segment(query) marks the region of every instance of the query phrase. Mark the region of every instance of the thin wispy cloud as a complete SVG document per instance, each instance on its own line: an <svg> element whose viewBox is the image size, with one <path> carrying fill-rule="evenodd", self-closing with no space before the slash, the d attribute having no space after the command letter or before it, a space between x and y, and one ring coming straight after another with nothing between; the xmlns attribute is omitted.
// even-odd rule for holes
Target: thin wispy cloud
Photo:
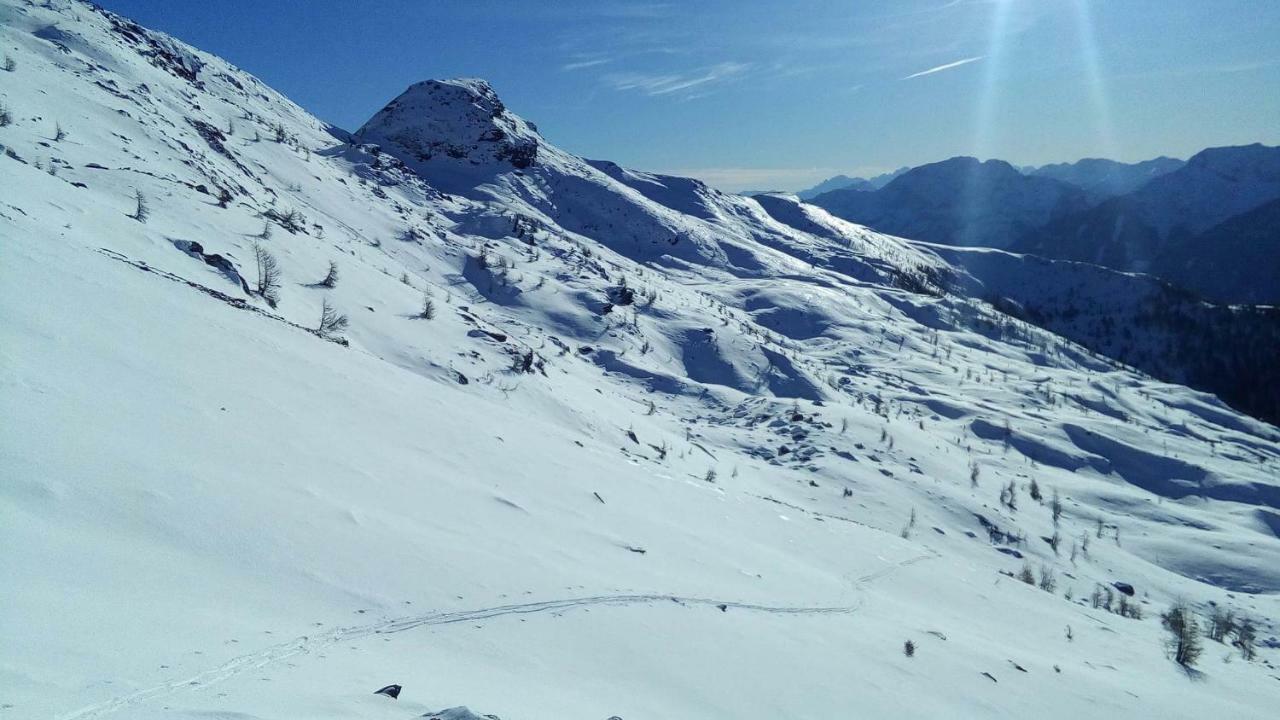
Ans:
<svg viewBox="0 0 1280 720"><path fill-rule="evenodd" d="M573 71L603 65L612 62L612 58L598 58L571 62L561 65L561 71Z"/></svg>
<svg viewBox="0 0 1280 720"><path fill-rule="evenodd" d="M685 91L721 82L740 75L750 68L750 64L733 62L724 62L698 70L684 73L617 73L606 75L603 80L619 91L639 91L651 96L660 96Z"/></svg>
<svg viewBox="0 0 1280 720"><path fill-rule="evenodd" d="M969 64L984 59L983 55L963 59L924 70L907 76L901 79L907 80L925 76L948 70Z"/></svg>
<svg viewBox="0 0 1280 720"><path fill-rule="evenodd" d="M1246 61L1231 63L1209 63L1151 69L1117 73L1113 77L1121 79L1176 78L1221 74L1225 75L1252 72L1280 66L1280 58L1268 60Z"/></svg>

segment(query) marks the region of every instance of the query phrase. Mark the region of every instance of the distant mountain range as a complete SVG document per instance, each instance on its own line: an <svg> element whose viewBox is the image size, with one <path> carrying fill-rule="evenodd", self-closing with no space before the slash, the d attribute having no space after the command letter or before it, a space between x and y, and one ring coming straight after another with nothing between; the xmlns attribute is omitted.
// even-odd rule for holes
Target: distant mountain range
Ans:
<svg viewBox="0 0 1280 720"><path fill-rule="evenodd" d="M1094 158L1083 159L1074 163L1058 163L1025 170L1026 174L1058 180L1082 188L1092 202L1099 202L1107 198L1125 194L1136 190L1157 177L1177 170L1184 165L1184 161L1163 156L1154 159L1135 163L1123 163L1111 160Z"/></svg>
<svg viewBox="0 0 1280 720"><path fill-rule="evenodd" d="M1280 304L1280 224L1272 202L1280 198L1280 148L1257 145L1205 149L1185 162L1166 157L1130 164L1098 159L1020 169L1002 161L960 157L910 169L876 190L857 182L816 195L809 201L838 216L894 235L946 245L990 247L1109 266L1118 270L1153 273L1220 303Z"/></svg>
<svg viewBox="0 0 1280 720"><path fill-rule="evenodd" d="M1087 196L1081 188L1050 178L1024 174L1006 162L998 160L979 161L970 157L959 157L910 169L878 190L869 191L847 188L821 194L810 201L839 217L870 226L880 231L912 239L950 245L976 245L1000 248L1009 247L1031 229L1042 226L1059 217L1088 207Z"/></svg>
<svg viewBox="0 0 1280 720"><path fill-rule="evenodd" d="M880 189L902 174L910 170L910 166L904 166L894 171L869 178L853 177L838 175L823 181L812 187L795 193L803 200L809 200L827 192L842 189L852 189L866 191L872 191Z"/></svg>

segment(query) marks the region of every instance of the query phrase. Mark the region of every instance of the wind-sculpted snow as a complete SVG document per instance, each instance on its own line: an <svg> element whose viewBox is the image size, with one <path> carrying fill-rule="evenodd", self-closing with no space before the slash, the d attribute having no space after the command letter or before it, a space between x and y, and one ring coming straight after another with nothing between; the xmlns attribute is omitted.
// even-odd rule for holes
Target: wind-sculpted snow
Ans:
<svg viewBox="0 0 1280 720"><path fill-rule="evenodd" d="M1082 715L1265 717L1280 697L1275 671L1280 555L1275 519L1280 433L1200 392L1159 382L967 295L997 282L941 251L852 225L787 197L739 198L691 181L582 160L548 142L477 80L424 83L357 136L326 125L227 62L85 4L0 1L0 49L16 66L0 73L0 98L13 120L0 130L0 548L0 676L0 717L404 718L467 705L508 719L582 717L1078 717ZM1202 612L1226 607L1259 623L1259 658L1211 641L1195 683L1166 657L1157 614L1178 597ZM1120 617L1089 600L1120 582L1145 618ZM1036 278L1008 278L999 294L1028 306ZM274 305L260 289L260 252L276 259ZM500 145L536 138L528 163ZM1049 579L1050 593L1017 580L1024 570ZM404 686L397 701L372 692L391 683Z"/></svg>

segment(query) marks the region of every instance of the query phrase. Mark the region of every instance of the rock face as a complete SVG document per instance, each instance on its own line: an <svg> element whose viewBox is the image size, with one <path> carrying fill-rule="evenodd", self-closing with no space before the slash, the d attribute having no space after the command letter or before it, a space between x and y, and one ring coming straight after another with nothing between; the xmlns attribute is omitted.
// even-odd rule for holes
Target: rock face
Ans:
<svg viewBox="0 0 1280 720"><path fill-rule="evenodd" d="M377 113L355 133L356 142L381 145L418 171L428 169L433 178L452 175L460 183L485 175L510 169L526 169L537 161L542 142L535 126L508 111L488 82L476 79L425 80L411 86Z"/></svg>

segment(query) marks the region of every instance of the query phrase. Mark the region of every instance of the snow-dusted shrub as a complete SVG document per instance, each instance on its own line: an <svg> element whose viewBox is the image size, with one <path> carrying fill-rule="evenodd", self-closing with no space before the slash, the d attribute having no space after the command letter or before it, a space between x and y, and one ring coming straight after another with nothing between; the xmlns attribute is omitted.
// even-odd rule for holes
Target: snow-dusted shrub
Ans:
<svg viewBox="0 0 1280 720"><path fill-rule="evenodd" d="M624 275L615 286L611 287L607 290L607 297L609 302L617 306L625 306L632 305L635 301L635 291L629 287Z"/></svg>
<svg viewBox="0 0 1280 720"><path fill-rule="evenodd" d="M1143 619L1143 612L1140 605L1136 602L1130 601L1126 595L1122 594L1118 598L1118 603L1116 612L1123 617L1139 620Z"/></svg>
<svg viewBox="0 0 1280 720"><path fill-rule="evenodd" d="M1029 563L1024 564L1017 578L1026 584L1034 586L1036 585L1036 580L1034 572Z"/></svg>
<svg viewBox="0 0 1280 720"><path fill-rule="evenodd" d="M533 351L531 350L521 354L518 354L513 363L512 370L519 374L531 374L535 372L535 362L536 358Z"/></svg>
<svg viewBox="0 0 1280 720"><path fill-rule="evenodd" d="M274 222L289 232L295 234L301 232L305 232L305 217L298 211L294 209L278 210L273 208L268 210L262 215L267 219Z"/></svg>

